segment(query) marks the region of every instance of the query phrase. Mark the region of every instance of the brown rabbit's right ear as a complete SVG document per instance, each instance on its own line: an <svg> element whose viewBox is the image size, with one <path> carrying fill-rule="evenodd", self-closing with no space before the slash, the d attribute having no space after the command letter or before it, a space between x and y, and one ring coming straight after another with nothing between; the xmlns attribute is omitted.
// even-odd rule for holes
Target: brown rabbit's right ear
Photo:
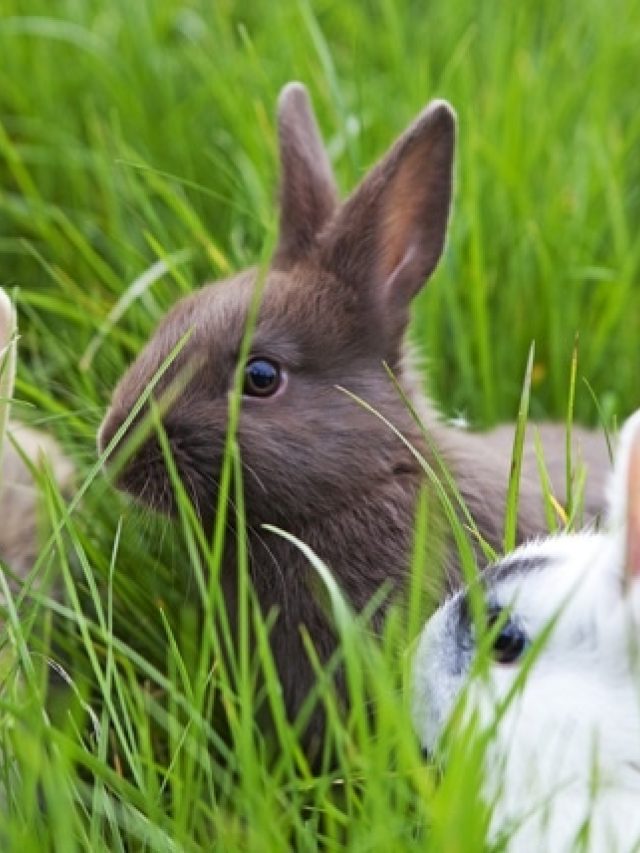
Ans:
<svg viewBox="0 0 640 853"><path fill-rule="evenodd" d="M444 246L451 200L456 120L452 109L445 101L433 101L367 176L342 207L322 237L320 247L322 263L348 286L353 286L370 297L375 314L382 322L390 360L395 357L408 321L410 302L436 267Z"/></svg>
<svg viewBox="0 0 640 853"><path fill-rule="evenodd" d="M278 245L272 263L275 268L286 269L308 254L318 233L333 213L337 205L337 193L330 163L318 129L306 89L301 83L288 83L281 92L278 105L278 122L281 168L280 193L280 232Z"/></svg>

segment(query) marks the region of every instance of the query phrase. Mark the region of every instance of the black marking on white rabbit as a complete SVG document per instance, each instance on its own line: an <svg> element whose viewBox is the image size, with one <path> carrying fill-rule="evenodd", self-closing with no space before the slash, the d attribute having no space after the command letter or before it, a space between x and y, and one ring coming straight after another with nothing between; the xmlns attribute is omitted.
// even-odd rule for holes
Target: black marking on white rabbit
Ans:
<svg viewBox="0 0 640 853"><path fill-rule="evenodd" d="M481 577L481 583L485 588L489 588L493 585L497 584L506 577L513 578L520 576L529 575L534 571L546 569L552 561L552 557L542 554L527 554L509 555L488 567Z"/></svg>

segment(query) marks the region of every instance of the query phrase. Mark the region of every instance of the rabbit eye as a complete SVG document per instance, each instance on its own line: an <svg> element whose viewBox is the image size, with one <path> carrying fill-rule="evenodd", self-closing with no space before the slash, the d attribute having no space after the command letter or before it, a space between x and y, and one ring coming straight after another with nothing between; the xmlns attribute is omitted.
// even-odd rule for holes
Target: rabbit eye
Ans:
<svg viewBox="0 0 640 853"><path fill-rule="evenodd" d="M492 655L495 661L500 664L511 664L519 659L528 645L528 638L522 628L509 618L499 629L493 640ZM495 628L501 616L501 610L489 612L487 629L490 631Z"/></svg>
<svg viewBox="0 0 640 853"><path fill-rule="evenodd" d="M245 370L243 392L246 396L261 397L267 397L273 395L281 385L282 373L279 366L270 360L265 358L255 358L248 361Z"/></svg>

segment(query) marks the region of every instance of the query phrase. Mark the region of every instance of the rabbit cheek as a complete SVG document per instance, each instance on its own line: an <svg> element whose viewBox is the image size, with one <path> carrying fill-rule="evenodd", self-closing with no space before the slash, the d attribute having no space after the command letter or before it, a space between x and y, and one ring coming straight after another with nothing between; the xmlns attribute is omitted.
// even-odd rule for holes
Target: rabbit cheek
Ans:
<svg viewBox="0 0 640 853"><path fill-rule="evenodd" d="M204 526L212 524L218 501L218 486L226 442L227 406L203 406L192 412L190 418L186 418L183 410L177 418L168 417L165 423L165 429L173 461L179 477L181 485ZM174 488L165 464L160 475L173 497Z"/></svg>
<svg viewBox="0 0 640 853"><path fill-rule="evenodd" d="M212 522L214 509L217 504L217 486L224 444L224 427L217 428L217 413L201 407L189 417L185 417L184 406L178 406L177 415L170 413L165 419L163 425L172 461L183 490L203 523ZM162 446L156 436L151 436L135 452L116 475L116 486L130 495L136 502L164 515L175 515L177 509L175 484L169 471ZM226 424L226 406L220 416L221 423Z"/></svg>

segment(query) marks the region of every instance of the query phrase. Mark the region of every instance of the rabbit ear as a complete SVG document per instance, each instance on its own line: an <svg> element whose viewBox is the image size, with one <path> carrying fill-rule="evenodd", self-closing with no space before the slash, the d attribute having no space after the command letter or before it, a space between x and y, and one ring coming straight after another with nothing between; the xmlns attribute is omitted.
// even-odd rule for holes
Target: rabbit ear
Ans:
<svg viewBox="0 0 640 853"><path fill-rule="evenodd" d="M621 432L616 462L611 485L610 502L611 528L615 531L623 531L624 539L624 570L628 580L640 580L640 411L637 411L624 425Z"/></svg>
<svg viewBox="0 0 640 853"><path fill-rule="evenodd" d="M390 151L373 169L343 206L321 241L322 262L346 284L371 291L377 316L381 318L395 347L408 324L409 304L436 266L444 246L451 200L456 121L453 109L445 101L433 101L422 113L408 130L399 138Z"/></svg>
<svg viewBox="0 0 640 853"><path fill-rule="evenodd" d="M5 291L0 287L0 463L1 460L4 438L9 416L10 402L12 396L16 369L16 315L14 307ZM0 490L2 485L2 468L0 464Z"/></svg>
<svg viewBox="0 0 640 853"><path fill-rule="evenodd" d="M0 407L12 396L15 370L15 354L16 316L14 307L7 293L0 286Z"/></svg>
<svg viewBox="0 0 640 853"><path fill-rule="evenodd" d="M629 578L640 580L640 416L636 415L629 424L634 429L631 433L627 472L627 483L626 542L626 571Z"/></svg>
<svg viewBox="0 0 640 853"><path fill-rule="evenodd" d="M280 202L280 229L279 242L272 262L274 267L285 270L308 253L318 233L333 213L337 204L337 194L331 166L318 129L306 89L301 83L289 83L280 93L278 108L278 121L281 167Z"/></svg>

